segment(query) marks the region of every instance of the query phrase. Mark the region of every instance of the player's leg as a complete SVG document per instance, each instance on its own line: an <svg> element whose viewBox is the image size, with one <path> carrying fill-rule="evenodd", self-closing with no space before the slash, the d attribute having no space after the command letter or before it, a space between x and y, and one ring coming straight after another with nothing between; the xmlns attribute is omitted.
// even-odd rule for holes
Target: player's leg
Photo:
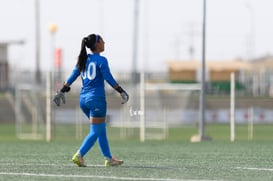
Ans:
<svg viewBox="0 0 273 181"><path fill-rule="evenodd" d="M84 159L83 158L85 154L89 151L94 144L97 138L97 136L94 131L91 122L90 124L90 131L88 135L87 135L82 143L81 147L80 148L74 155L72 158L72 161L76 164L81 167L85 167ZM86 106L85 98L82 96L80 98L80 106L85 115L89 118L90 113L90 109L87 104Z"/></svg>
<svg viewBox="0 0 273 181"><path fill-rule="evenodd" d="M95 143L97 139L100 132L98 131L100 131L97 125L95 124L90 124L90 131L88 135L87 135L82 143L82 145L80 147L79 151L82 157L84 157L86 154L92 147Z"/></svg>
<svg viewBox="0 0 273 181"><path fill-rule="evenodd" d="M95 119L92 121L100 124L96 124L99 128L100 129L100 133L98 137L98 143L100 147L100 149L104 157L109 158L111 159L112 157L110 150L106 133L106 127L105 118L107 110L106 101L102 100L97 100L96 103L96 112L92 115L95 116L96 116L96 121Z"/></svg>
<svg viewBox="0 0 273 181"><path fill-rule="evenodd" d="M86 101L86 100L84 97L80 99L80 106L82 110L85 114L90 120L90 131L88 135L85 138L79 150L80 153L83 158L88 151L89 151L96 141L98 137L100 134L100 127L99 127L95 124L93 124L95 119L97 119L93 117L94 113L94 110L95 112L97 108L96 103L95 101Z"/></svg>
<svg viewBox="0 0 273 181"><path fill-rule="evenodd" d="M106 123L102 123L104 124L101 124L101 130L100 134L98 138L98 143L100 147L100 149L102 153L105 158L105 166L115 166L123 164L123 160L119 160L111 155L110 149L107 136L106 127Z"/></svg>
<svg viewBox="0 0 273 181"><path fill-rule="evenodd" d="M74 154L73 159L72 157L73 162L79 166L85 166L83 157L86 155L86 154L92 147L96 141L98 137L99 133L95 125L90 124L90 131L88 135L87 135L82 143L82 144L76 154Z"/></svg>
<svg viewBox="0 0 273 181"><path fill-rule="evenodd" d="M90 119L90 129L89 133L85 138L79 150L80 153L83 158L88 151L89 151L96 141L98 136L98 131L95 126L92 125L92 117L90 117L92 110L92 102L86 102L86 99L83 97L84 98L80 98L80 106L85 115Z"/></svg>
<svg viewBox="0 0 273 181"><path fill-rule="evenodd" d="M101 124L101 133L98 138L98 142L101 152L104 157L109 158L111 159L112 157L110 150L110 149L107 136L106 131L106 123L102 123L104 124Z"/></svg>

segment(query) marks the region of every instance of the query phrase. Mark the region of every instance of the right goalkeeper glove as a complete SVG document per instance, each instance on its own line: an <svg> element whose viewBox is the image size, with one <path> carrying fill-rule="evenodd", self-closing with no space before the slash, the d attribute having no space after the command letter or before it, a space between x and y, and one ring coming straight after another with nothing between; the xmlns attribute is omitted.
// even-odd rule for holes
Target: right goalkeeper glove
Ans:
<svg viewBox="0 0 273 181"><path fill-rule="evenodd" d="M69 92L70 91L70 87L69 86L65 86L64 84L63 88L58 91L57 92L53 99L53 100L58 107L59 105L60 107L61 99L64 105L66 101L65 98L65 92Z"/></svg>
<svg viewBox="0 0 273 181"><path fill-rule="evenodd" d="M123 90L119 85L116 89L120 94L120 95L122 99L122 104L123 104L127 102L128 102L129 98L129 96L125 90Z"/></svg>

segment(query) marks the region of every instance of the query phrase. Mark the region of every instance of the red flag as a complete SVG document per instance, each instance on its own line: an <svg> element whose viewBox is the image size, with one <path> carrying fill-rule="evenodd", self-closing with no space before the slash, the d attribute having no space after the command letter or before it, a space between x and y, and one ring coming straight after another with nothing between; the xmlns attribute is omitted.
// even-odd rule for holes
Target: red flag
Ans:
<svg viewBox="0 0 273 181"><path fill-rule="evenodd" d="M57 68L61 68L62 62L62 49L58 48L56 48L55 53L55 67Z"/></svg>

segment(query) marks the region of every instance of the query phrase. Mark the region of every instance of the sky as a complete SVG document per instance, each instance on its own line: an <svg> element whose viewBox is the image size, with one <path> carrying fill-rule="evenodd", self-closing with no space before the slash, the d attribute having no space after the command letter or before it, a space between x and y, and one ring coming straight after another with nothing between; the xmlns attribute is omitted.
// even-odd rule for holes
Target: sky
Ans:
<svg viewBox="0 0 273 181"><path fill-rule="evenodd" d="M83 37L93 33L100 34L105 42L105 51L101 54L107 57L112 71L117 72L128 72L132 70L133 50L134 4L136 0L40 0L40 67L42 71L52 70L53 64L53 47L61 48L63 53L63 71L70 71L76 63L80 48L81 41ZM202 61L202 38L203 0L139 0L138 45L136 50L137 54L137 65L136 70L155 71L167 71L167 60L193 60ZM233 60L239 58L247 60L270 54L273 54L272 38L273 27L272 14L273 0L207 0L206 35L206 60ZM35 0L0 0L0 42L22 40L26 41L24 45L10 45L9 50L9 62L13 70L35 70ZM57 31L53 35L49 30L49 24L57 24ZM189 52L190 48L194 51Z"/></svg>

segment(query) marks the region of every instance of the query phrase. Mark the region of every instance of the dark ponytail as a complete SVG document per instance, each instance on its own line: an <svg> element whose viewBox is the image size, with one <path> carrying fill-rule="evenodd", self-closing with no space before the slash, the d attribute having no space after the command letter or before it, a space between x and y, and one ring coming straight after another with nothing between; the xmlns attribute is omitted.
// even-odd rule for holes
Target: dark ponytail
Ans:
<svg viewBox="0 0 273 181"><path fill-rule="evenodd" d="M87 39L86 37L82 39L81 48L80 53L78 57L77 66L80 71L81 72L85 70L85 66L87 58L88 58L85 46L86 46Z"/></svg>
<svg viewBox="0 0 273 181"><path fill-rule="evenodd" d="M81 44L81 48L80 53L78 57L77 67L78 67L81 72L85 70L85 66L87 58L88 58L86 50L86 47L90 49L91 51L95 51L96 47L95 46L98 41L99 41L100 37L99 35L92 34L87 37L84 37Z"/></svg>

